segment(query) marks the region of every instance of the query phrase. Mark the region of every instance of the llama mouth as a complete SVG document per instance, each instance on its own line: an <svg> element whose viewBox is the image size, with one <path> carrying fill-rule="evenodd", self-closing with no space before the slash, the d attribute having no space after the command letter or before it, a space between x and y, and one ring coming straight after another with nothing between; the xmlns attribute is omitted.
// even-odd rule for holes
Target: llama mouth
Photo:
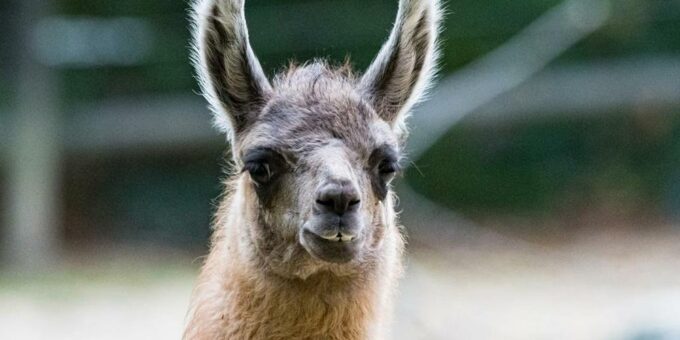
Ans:
<svg viewBox="0 0 680 340"><path fill-rule="evenodd" d="M316 234L314 234L326 240L333 242L350 242L354 240L356 236L352 235L344 234L340 232L339 231L336 235L328 237Z"/></svg>
<svg viewBox="0 0 680 340"><path fill-rule="evenodd" d="M333 237L328 238L320 236L313 232L304 228L301 237L301 243L306 250L314 257L325 262L340 263L346 263L350 261L356 256L359 245L357 237L348 235L339 234Z"/></svg>

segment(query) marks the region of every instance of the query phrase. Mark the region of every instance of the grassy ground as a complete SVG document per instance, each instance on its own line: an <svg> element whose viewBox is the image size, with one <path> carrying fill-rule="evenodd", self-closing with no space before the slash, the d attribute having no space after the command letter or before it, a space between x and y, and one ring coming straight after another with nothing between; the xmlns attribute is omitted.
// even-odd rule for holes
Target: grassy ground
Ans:
<svg viewBox="0 0 680 340"><path fill-rule="evenodd" d="M443 247L410 249L407 273L400 287L393 333L393 339L676 339L680 338L680 271L677 266L680 255L680 235L669 233L631 236L627 234L601 233L558 244L543 245L514 239L479 237L468 240L456 240ZM76 261L62 270L39 275L21 275L5 272L0 277L0 339L130 339L177 339L181 333L182 322L196 270L196 262L190 256L163 260L144 257L131 250L107 257Z"/></svg>

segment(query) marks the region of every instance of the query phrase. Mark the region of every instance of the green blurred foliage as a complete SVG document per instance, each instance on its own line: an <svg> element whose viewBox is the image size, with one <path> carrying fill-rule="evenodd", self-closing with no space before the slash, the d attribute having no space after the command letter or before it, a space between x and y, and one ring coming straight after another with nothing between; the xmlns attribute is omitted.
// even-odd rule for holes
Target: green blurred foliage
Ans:
<svg viewBox="0 0 680 340"><path fill-rule="evenodd" d="M212 203L223 189L219 181L222 176L223 159L219 155L223 152L216 147L197 150L184 150L182 158L162 152L156 154L112 155L70 157L66 163L63 189L66 226L65 238L77 244L81 241L110 239L130 243L138 242L187 247L205 244L214 207Z"/></svg>
<svg viewBox="0 0 680 340"><path fill-rule="evenodd" d="M504 126L481 126L461 125L453 129L419 159L406 175L406 179L420 192L452 208L475 214L497 214L526 213L537 215L554 214L566 209L583 209L603 201L612 200L649 209L662 205L667 188L677 177L680 166L680 112L672 112L641 114L617 112L588 118L563 118L523 122Z"/></svg>
<svg viewBox="0 0 680 340"><path fill-rule="evenodd" d="M617 0L611 2L611 18L605 27L582 41L560 58L557 62L563 62L618 57L645 54L674 54L680 52L680 1L674 0Z"/></svg>
<svg viewBox="0 0 680 340"><path fill-rule="evenodd" d="M411 168L406 176L416 190L454 209L475 215L506 214L554 215L565 210L589 209L604 202L619 202L631 208L633 214L645 211L673 210L680 192L674 188L680 171L680 128L677 111L645 115L643 107L621 112L603 112L570 118L555 118L517 123L506 126L482 128L464 124L454 128L420 159L414 161L418 168ZM624 0L611 2L611 19L605 27L577 44L554 63L575 63L655 54L676 55L680 52L680 1L655 0L651 1ZM463 60L455 57L457 47L466 45L449 40L446 49L446 63ZM449 17L447 36L452 37L451 28L467 32L476 32L474 25L455 26ZM536 1L525 13L551 4L545 1ZM479 1L478 6L499 9L493 1ZM504 27L514 27L505 23L514 21L496 17L495 22L502 22ZM504 31L498 30L491 36L500 38ZM507 37L489 44L495 46ZM477 11L486 18L489 12ZM468 43L477 45L473 39L467 39ZM520 8L516 3L504 5ZM479 56L472 52L471 59ZM527 23L521 22L516 29ZM515 32L508 28L509 35Z"/></svg>

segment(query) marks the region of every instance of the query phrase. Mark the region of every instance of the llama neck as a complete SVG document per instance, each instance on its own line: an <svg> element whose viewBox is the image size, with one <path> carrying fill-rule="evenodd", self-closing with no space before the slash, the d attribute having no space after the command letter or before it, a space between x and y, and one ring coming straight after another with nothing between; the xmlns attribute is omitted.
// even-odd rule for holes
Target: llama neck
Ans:
<svg viewBox="0 0 680 340"><path fill-rule="evenodd" d="M327 273L319 273L304 280L283 278L275 276L265 277L249 273L244 276L231 276L235 280L231 284L233 299L228 307L232 325L238 324L239 333L255 338L270 338L273 333L280 339L299 338L304 335L311 339L371 339L369 325L375 324L375 308L381 303L370 280L360 280L356 278L339 278Z"/></svg>

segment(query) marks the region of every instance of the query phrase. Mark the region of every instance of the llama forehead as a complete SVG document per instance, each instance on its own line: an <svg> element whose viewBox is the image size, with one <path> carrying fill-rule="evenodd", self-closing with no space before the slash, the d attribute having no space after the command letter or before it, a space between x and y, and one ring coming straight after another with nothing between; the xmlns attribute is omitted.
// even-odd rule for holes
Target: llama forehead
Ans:
<svg viewBox="0 0 680 340"><path fill-rule="evenodd" d="M286 149L302 157L328 145L337 146L340 141L350 152L361 158L367 158L375 148L385 144L396 144L396 138L389 125L379 117L367 101L357 93L353 77L317 64L313 64L276 78L273 95L246 138L251 147L259 144L274 146L281 149Z"/></svg>
<svg viewBox="0 0 680 340"><path fill-rule="evenodd" d="M389 125L370 112L368 115L362 108L351 105L339 105L335 103L317 102L308 106L291 105L287 103L272 106L272 110L266 113L254 128L256 144L270 145L282 150L286 150L294 153L299 157L303 157L320 149L337 150L343 148L360 158L368 158L374 149L385 144L396 144Z"/></svg>

